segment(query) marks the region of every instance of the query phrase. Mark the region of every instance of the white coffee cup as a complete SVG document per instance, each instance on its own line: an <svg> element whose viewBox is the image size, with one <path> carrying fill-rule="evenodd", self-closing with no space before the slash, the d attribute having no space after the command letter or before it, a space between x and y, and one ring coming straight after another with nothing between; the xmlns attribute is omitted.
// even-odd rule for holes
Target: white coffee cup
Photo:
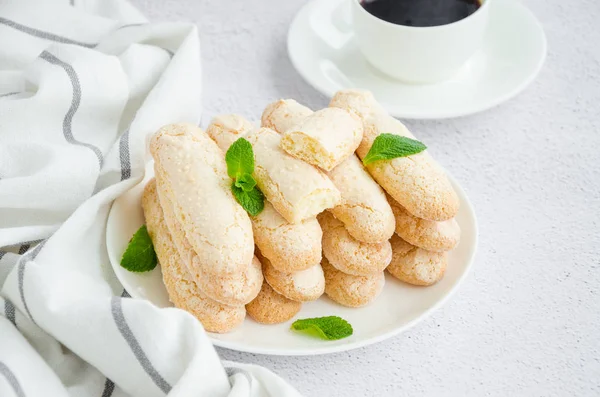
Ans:
<svg viewBox="0 0 600 397"><path fill-rule="evenodd" d="M352 4L353 29L359 48L368 61L376 68L393 78L414 84L433 83L447 80L456 74L465 63L481 46L487 27L491 0L483 0L482 5L472 14L461 20L450 24L428 27L417 27L394 24L378 18L364 9L359 0L349 0Z"/></svg>

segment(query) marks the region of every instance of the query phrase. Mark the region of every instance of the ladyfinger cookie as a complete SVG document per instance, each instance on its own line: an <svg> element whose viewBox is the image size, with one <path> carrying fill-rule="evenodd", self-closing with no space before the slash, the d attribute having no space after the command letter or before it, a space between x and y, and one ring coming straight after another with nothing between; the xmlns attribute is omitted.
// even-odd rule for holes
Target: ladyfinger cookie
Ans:
<svg viewBox="0 0 600 397"><path fill-rule="evenodd" d="M322 264L322 268L324 272L326 281L325 292L328 297L334 301L344 306L353 307L359 307L367 305L376 299L381 292L385 284L385 277L383 271L367 276L356 276L344 273L334 267L324 258Z"/></svg>
<svg viewBox="0 0 600 397"><path fill-rule="evenodd" d="M407 242L413 245L426 250L436 252L450 251L456 247L460 240L461 229L454 218L446 221L436 222L418 218L411 214L403 207L388 195L388 200L393 211L395 219L395 230L398 235Z"/></svg>
<svg viewBox="0 0 600 397"><path fill-rule="evenodd" d="M196 317L203 325L207 331L221 333L228 332L242 323L246 313L244 306L230 306L221 304L207 297L199 290L188 272L176 249L164 220L161 207L158 199L155 180L151 180L146 186L142 198L142 205L148 231L153 243L162 270L163 280L171 302L177 307L187 311Z"/></svg>
<svg viewBox="0 0 600 397"><path fill-rule="evenodd" d="M447 253L443 252L431 252L414 246L408 243L395 234L391 240L393 255L392 260L387 269L390 274L400 280L409 284L421 286L428 286L437 283L444 275L447 264Z"/></svg>
<svg viewBox="0 0 600 397"><path fill-rule="evenodd" d="M252 261L254 246L251 222L246 212L236 201L231 191L231 180L228 175L223 153L209 136L196 126L189 124L173 124L161 128L151 139L150 149L155 161L155 172L162 175L163 190L172 203L176 219L182 225L186 236L202 264L219 272L237 272L246 267Z"/></svg>
<svg viewBox="0 0 600 397"><path fill-rule="evenodd" d="M253 257L252 261L249 266L238 273L214 273L209 270L203 271L200 281L197 285L206 295L221 303L235 306L247 304L256 297L260 290L263 280L262 266L257 257Z"/></svg>
<svg viewBox="0 0 600 397"><path fill-rule="evenodd" d="M340 193L327 176L315 167L284 152L280 146L281 136L276 132L267 128L262 128L246 135L246 139L252 144L255 157L255 170L254 175L258 186L268 200L283 217L290 223L298 223L306 219L312 218L326 209L334 207L340 202Z"/></svg>
<svg viewBox="0 0 600 397"><path fill-rule="evenodd" d="M249 121L241 116L234 114L226 114L217 116L211 120L211 122L205 131L209 136L217 145L221 149L223 153L226 153L230 146L238 139L244 137L253 130L255 129L254 125Z"/></svg>
<svg viewBox="0 0 600 397"><path fill-rule="evenodd" d="M330 102L329 106L332 107L341 108L351 112L364 119L375 113L385 114L385 110L381 106L376 100L371 92L365 90L355 89L347 89L336 92Z"/></svg>
<svg viewBox="0 0 600 397"><path fill-rule="evenodd" d="M300 310L302 305L301 302L293 301L274 291L272 287L265 281L262 286L261 290L257 296L253 301L246 305L246 310L249 316L254 320L263 324L275 324L287 321L294 317Z"/></svg>
<svg viewBox="0 0 600 397"><path fill-rule="evenodd" d="M370 163L367 168L376 181L395 199L411 213L420 218L437 221L449 220L455 216L459 207L459 200L445 173L426 151L415 155ZM414 138L411 132L399 121L387 114L375 100L370 92L358 90L346 90L336 93L329 105L333 107L339 107L353 112L363 119L363 139L356 152L361 159L366 156L377 136L382 133L387 133Z"/></svg>
<svg viewBox="0 0 600 397"><path fill-rule="evenodd" d="M357 240L352 237L345 228L343 223L338 220L329 212L325 212L317 216L323 231L323 239L322 243L324 255L333 266L344 273L360 276L365 276L375 274L383 271L389 264L392 256L392 252L390 242L386 241L379 243L364 243Z"/></svg>
<svg viewBox="0 0 600 397"><path fill-rule="evenodd" d="M304 270L321 262L321 246L322 232L317 220L313 217L292 225L282 217L269 202L265 202L263 212L251 218L255 243L265 257L269 259L275 268L284 272L291 272ZM223 115L213 120L207 129L208 133L225 153L232 142L253 130L252 123L234 115Z"/></svg>
<svg viewBox="0 0 600 397"><path fill-rule="evenodd" d="M282 99L268 105L263 112L261 119L261 126L272 129L278 132L282 133L301 121L306 117L312 114L312 110L292 99Z"/></svg>
<svg viewBox="0 0 600 397"><path fill-rule="evenodd" d="M459 208L459 199L444 171L426 151L411 156L373 162L367 165L367 169L378 183L400 204L416 217L436 221L443 221L455 217ZM380 114L371 116L364 120L364 133L363 140L357 150L359 157L364 158L370 149L376 137L382 132L413 138L415 138L401 122L386 114Z"/></svg>
<svg viewBox="0 0 600 397"><path fill-rule="evenodd" d="M176 247L180 253L180 257L183 258L192 277L201 291L210 298L220 303L235 306L247 304L256 297L261 287L263 279L261 265L256 257L246 266L233 273L226 273L205 265L201 262L186 237L182 227L175 217L172 204L163 192L160 176L157 180L157 189L164 216L165 221Z"/></svg>
<svg viewBox="0 0 600 397"><path fill-rule="evenodd" d="M280 146L288 153L295 157L305 161L326 171L330 171L347 158L352 155L362 140L363 128L361 118L343 109L337 108L326 108L313 113L285 131Z"/></svg>
<svg viewBox="0 0 600 397"><path fill-rule="evenodd" d="M289 299L296 301L303 302L313 301L319 298L323 294L325 286L325 279L320 264L317 264L305 270L289 273L282 272L274 268L268 259L261 257L263 266L264 278L275 291Z"/></svg>
<svg viewBox="0 0 600 397"><path fill-rule="evenodd" d="M275 209L270 203L265 202L265 207L261 213L252 218L255 241L263 256L267 258L275 269L287 273L296 272L308 269L321 262L322 250L322 230L316 218L309 218L295 224L288 223Z"/></svg>
<svg viewBox="0 0 600 397"><path fill-rule="evenodd" d="M394 231L394 215L383 190L372 178L360 161L354 154L328 173L330 178L336 187L340 190L342 201L339 205L330 210L334 216L344 224L349 234L359 241L367 243L379 243L389 240Z"/></svg>
<svg viewBox="0 0 600 397"><path fill-rule="evenodd" d="M394 229L394 218L390 207L385 198L383 190L373 179L355 155L351 155L343 162L329 172L328 176L341 193L341 202L331 210L334 215L344 223L349 233L358 240L369 243L381 242L390 238ZM280 103L279 108L295 120L302 120L306 118L306 112L295 113L295 108L289 103ZM285 132L285 125L278 124L279 119L274 119L271 123L276 130L281 133ZM351 97L361 98L358 94Z"/></svg>
<svg viewBox="0 0 600 397"><path fill-rule="evenodd" d="M227 114L223 115L219 115L213 118L209 126L207 127L206 132L217 144L222 151L226 152L229 147L238 139L244 136L255 128L253 124L242 116L235 114Z"/></svg>

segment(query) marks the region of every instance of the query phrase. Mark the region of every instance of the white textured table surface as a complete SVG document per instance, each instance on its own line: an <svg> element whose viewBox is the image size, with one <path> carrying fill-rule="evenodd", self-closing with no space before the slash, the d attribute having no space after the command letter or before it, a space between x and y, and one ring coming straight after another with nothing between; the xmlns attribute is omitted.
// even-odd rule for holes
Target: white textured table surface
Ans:
<svg viewBox="0 0 600 397"><path fill-rule="evenodd" d="M427 142L433 155L458 179L473 201L480 223L480 245L473 272L451 302L415 328L385 342L346 353L311 357L271 357L220 350L223 358L261 364L281 374L308 396L600 396L600 27L600 4L595 0L531 0L526 2L545 26L549 47L547 62L538 79L523 94L493 110L473 116L446 121L406 122L416 135ZM135 4L153 20L184 20L196 22L201 33L204 74L204 124L216 113L236 112L257 119L267 102L283 97L292 97L314 108L325 106L328 101L300 78L288 60L285 45L287 28L297 10L304 4L304 0L134 0Z"/></svg>

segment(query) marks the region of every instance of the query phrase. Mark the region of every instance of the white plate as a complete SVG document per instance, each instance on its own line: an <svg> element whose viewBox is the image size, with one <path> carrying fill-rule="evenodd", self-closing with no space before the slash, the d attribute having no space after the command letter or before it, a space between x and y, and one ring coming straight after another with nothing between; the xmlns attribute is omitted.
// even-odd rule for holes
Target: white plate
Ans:
<svg viewBox="0 0 600 397"><path fill-rule="evenodd" d="M472 206L462 189L452 180L461 201L460 210L456 218L462 230L461 242L457 248L450 253L446 274L438 284L425 288L407 285L387 275L385 288L375 302L364 308L354 309L342 307L324 296L315 302L304 304L296 319L301 318L337 315L349 321L355 330L353 336L337 341L323 341L294 333L288 329L293 320L280 325L261 325L247 318L241 327L230 333L224 334L208 333L216 346L252 353L279 355L310 355L344 351L378 342L404 331L426 317L443 304L458 287L472 265L477 243L477 225ZM160 307L172 307L162 281L162 276L159 267L148 273L131 273L120 267L119 262L131 236L144 222L141 206L141 197L144 185L153 175L152 167L148 167L145 180L115 201L109 215L106 234L107 249L112 266L119 280L133 298L146 299Z"/></svg>
<svg viewBox="0 0 600 397"><path fill-rule="evenodd" d="M386 76L372 67L361 54L355 42L351 26L350 0L313 0L301 9L291 25L288 36L288 52L292 63L301 76L318 91L330 97L338 90L346 88L364 88L373 92L377 100L395 117L424 119L457 117L486 110L515 96L533 81L543 65L546 54L546 39L543 29L533 14L516 0L499 0L492 4L490 24L482 49L474 55L454 78L446 82L429 85L416 85L406 84Z"/></svg>

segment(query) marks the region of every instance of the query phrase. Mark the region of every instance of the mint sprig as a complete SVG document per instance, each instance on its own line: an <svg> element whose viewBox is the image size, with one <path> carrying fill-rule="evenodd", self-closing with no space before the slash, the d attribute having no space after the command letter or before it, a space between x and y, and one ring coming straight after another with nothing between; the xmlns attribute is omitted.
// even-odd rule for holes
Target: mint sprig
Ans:
<svg viewBox="0 0 600 397"><path fill-rule="evenodd" d="M238 178L236 178L234 183L236 187L240 188L241 189L246 192L249 192L253 190L256 185L256 181L254 179L251 174L244 174Z"/></svg>
<svg viewBox="0 0 600 397"><path fill-rule="evenodd" d="M255 187L248 191L247 191L237 186L235 181L232 185L232 191L236 199L240 204L251 216L255 216L261 213L264 208L264 195L259 189Z"/></svg>
<svg viewBox="0 0 600 397"><path fill-rule="evenodd" d="M252 174L254 170L254 157L251 144L245 138L238 138L229 148L226 153L225 159L227 164L228 175L233 179L238 179L246 174Z"/></svg>
<svg viewBox="0 0 600 397"><path fill-rule="evenodd" d="M128 246L121 259L120 265L127 270L133 272L146 272L152 270L156 267L158 260L150 237L145 224L143 226L139 228L130 240Z"/></svg>
<svg viewBox="0 0 600 397"><path fill-rule="evenodd" d="M228 175L234 180L231 187L234 196L238 202L250 215L255 216L259 214L264 208L264 194L258 189L256 181L251 174L254 172L254 156L251 144L245 138L239 138L228 149L225 157Z"/></svg>
<svg viewBox="0 0 600 397"><path fill-rule="evenodd" d="M353 334L353 328L347 321L337 316L329 316L325 317L312 318L296 320L291 326L292 330L326 340L336 340L345 338Z"/></svg>
<svg viewBox="0 0 600 397"><path fill-rule="evenodd" d="M366 165L379 160L388 160L400 157L404 157L419 153L427 149L426 145L419 141L402 136L387 133L383 133L376 137L367 155L363 159L363 164Z"/></svg>

